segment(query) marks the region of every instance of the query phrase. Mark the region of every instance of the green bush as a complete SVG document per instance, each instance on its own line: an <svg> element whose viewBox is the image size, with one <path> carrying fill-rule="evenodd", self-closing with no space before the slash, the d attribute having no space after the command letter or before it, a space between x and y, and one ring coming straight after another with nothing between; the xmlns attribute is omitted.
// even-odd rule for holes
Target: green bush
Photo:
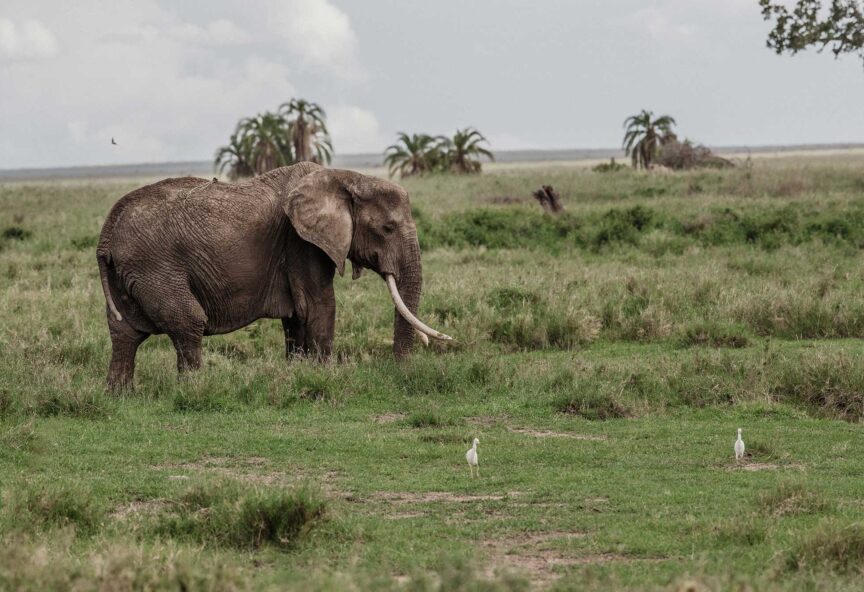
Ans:
<svg viewBox="0 0 864 592"><path fill-rule="evenodd" d="M592 392L582 392L569 395L559 399L553 405L558 412L570 415L574 415L592 421L603 421L629 417L631 413L624 404L608 393Z"/></svg>
<svg viewBox="0 0 864 592"><path fill-rule="evenodd" d="M4 229L2 233L2 238L9 240L16 240L21 241L29 239L32 235L32 232L17 226L12 226Z"/></svg>
<svg viewBox="0 0 864 592"><path fill-rule="evenodd" d="M324 519L326 506L323 501L306 489L287 490L283 489L250 489L233 482L203 484L193 487L157 516L151 527L156 534L175 538L192 540L200 544L255 549L266 545L285 550L292 548L313 528Z"/></svg>
<svg viewBox="0 0 864 592"><path fill-rule="evenodd" d="M93 497L90 492L76 486L71 487L63 484L41 483L25 484L8 491L9 501L4 507L3 521L9 528L26 532L74 526L77 532L84 534L93 534L103 518L103 511L92 502Z"/></svg>
<svg viewBox="0 0 864 592"><path fill-rule="evenodd" d="M758 498L758 504L761 511L768 515L776 517L790 515L819 513L826 510L829 506L826 500L820 495L806 489L802 483L783 481L774 490L762 492Z"/></svg>
<svg viewBox="0 0 864 592"><path fill-rule="evenodd" d="M699 322L684 329L677 339L679 347L706 346L717 348L745 348L750 345L750 341L743 327L725 325L714 322Z"/></svg>
<svg viewBox="0 0 864 592"><path fill-rule="evenodd" d="M852 573L859 574L864 568L864 523L859 522L844 526L833 523L824 524L808 536L800 541L796 547L787 555L786 566L790 571L810 570L808 571L826 570L844 573Z"/></svg>

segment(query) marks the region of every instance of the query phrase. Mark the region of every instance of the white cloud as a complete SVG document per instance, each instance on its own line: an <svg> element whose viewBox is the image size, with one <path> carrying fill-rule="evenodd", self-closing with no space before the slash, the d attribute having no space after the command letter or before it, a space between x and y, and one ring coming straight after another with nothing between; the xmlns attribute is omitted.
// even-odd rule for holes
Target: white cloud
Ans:
<svg viewBox="0 0 864 592"><path fill-rule="evenodd" d="M343 105L327 110L327 124L336 150L340 153L374 153L383 152L387 145L392 144L392 139L382 132L378 121L373 113L360 107Z"/></svg>
<svg viewBox="0 0 864 592"><path fill-rule="evenodd" d="M236 45L248 43L251 39L247 32L231 21L226 19L218 19L204 26L187 23L173 28L169 33L176 41L206 45Z"/></svg>
<svg viewBox="0 0 864 592"><path fill-rule="evenodd" d="M57 31L60 25L75 33L64 39L64 50L53 59L34 63L14 62L0 69L0 128L3 136L20 138L18 142L0 145L0 164L4 167L210 159L218 145L225 143L238 119L279 105L295 94L294 74L286 61L291 59L272 53L273 36L265 44L247 34L255 22L226 20L219 13L205 21L189 21L159 7L153 0L118 1L107 6L98 0L81 0L74 10L31 10L22 2L24 16L39 18Z"/></svg>
<svg viewBox="0 0 864 592"><path fill-rule="evenodd" d="M0 59L17 60L39 59L53 57L58 53L59 45L53 32L38 20L28 19L18 24L8 19L0 18Z"/></svg>
<svg viewBox="0 0 864 592"><path fill-rule="evenodd" d="M277 0L272 9L268 24L272 32L282 38L288 49L312 66L322 68L346 77L360 77L360 72L356 58L357 39L349 18L346 14L327 0Z"/></svg>
<svg viewBox="0 0 864 592"><path fill-rule="evenodd" d="M649 8L638 10L631 18L631 28L647 32L653 40L663 42L680 42L693 38L696 32L696 28L689 24L678 22L666 14L666 11L659 8Z"/></svg>

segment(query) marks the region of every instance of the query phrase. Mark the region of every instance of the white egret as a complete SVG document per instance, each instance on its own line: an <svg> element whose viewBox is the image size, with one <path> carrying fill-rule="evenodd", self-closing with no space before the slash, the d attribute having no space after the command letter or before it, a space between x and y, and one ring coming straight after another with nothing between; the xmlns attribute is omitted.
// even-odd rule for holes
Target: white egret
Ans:
<svg viewBox="0 0 864 592"><path fill-rule="evenodd" d="M737 434L737 439L735 442L734 447L736 462L740 462L744 458L745 450L745 445L742 439L742 429L738 427Z"/></svg>
<svg viewBox="0 0 864 592"><path fill-rule="evenodd" d="M473 479L474 475L474 467L478 468L477 469L477 477L479 477L479 462L477 450L477 446L479 443L479 439L475 438L472 446L466 453L466 459L469 465L469 470Z"/></svg>

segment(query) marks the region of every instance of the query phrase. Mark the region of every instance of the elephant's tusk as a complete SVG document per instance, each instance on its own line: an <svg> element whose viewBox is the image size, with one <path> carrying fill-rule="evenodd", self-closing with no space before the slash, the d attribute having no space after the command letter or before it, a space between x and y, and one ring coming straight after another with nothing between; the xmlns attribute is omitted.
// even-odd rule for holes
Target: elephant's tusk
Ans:
<svg viewBox="0 0 864 592"><path fill-rule="evenodd" d="M450 341L454 338L439 332L427 326L413 315L404 303L398 291L394 277L388 273L385 278L391 297L400 315L412 326L418 331L433 338L444 341Z"/></svg>
<svg viewBox="0 0 864 592"><path fill-rule="evenodd" d="M427 335L426 334L419 331L419 330L415 329L415 332L425 347L428 347L429 343L429 339Z"/></svg>

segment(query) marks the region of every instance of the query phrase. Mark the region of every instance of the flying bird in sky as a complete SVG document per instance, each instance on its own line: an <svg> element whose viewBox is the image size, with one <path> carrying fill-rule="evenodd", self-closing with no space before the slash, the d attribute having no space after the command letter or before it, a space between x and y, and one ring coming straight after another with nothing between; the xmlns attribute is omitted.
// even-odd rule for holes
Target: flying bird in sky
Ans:
<svg viewBox="0 0 864 592"><path fill-rule="evenodd" d="M117 143L113 137L111 139L111 144L113 145L117 145Z"/></svg>

